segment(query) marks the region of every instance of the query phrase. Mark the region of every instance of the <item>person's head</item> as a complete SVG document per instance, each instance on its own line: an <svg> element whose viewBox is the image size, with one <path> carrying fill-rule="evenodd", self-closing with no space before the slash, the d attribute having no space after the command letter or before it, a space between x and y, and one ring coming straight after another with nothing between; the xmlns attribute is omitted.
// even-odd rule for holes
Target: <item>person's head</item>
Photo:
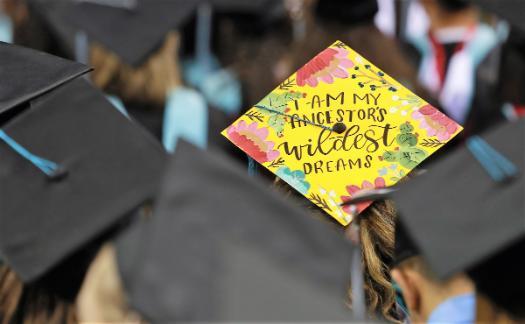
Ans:
<svg viewBox="0 0 525 324"><path fill-rule="evenodd" d="M416 70L405 56L396 40L383 34L375 25L373 18L377 10L377 2L368 0L362 2L352 1L346 2L336 1L330 5L331 1L319 1L316 6L312 6L312 26L308 27L307 38L295 42L287 58L289 69L282 75L288 75L299 68L331 44L338 40L343 42L386 73L423 98L428 101L432 99L424 88L418 84ZM356 10L351 10L354 6Z"/></svg>
<svg viewBox="0 0 525 324"><path fill-rule="evenodd" d="M41 276L31 281L23 280L7 263L0 265L0 324L31 323L60 323L64 324L82 322L117 322L138 323L142 320L139 315L131 309L127 301L125 290L121 282L113 240L121 234L133 220L135 216L125 219L108 229L61 261ZM138 212L138 217L149 217L151 211L147 205Z"/></svg>
<svg viewBox="0 0 525 324"><path fill-rule="evenodd" d="M438 30L442 28L453 27L462 27L469 26L478 21L478 9L468 1L462 0L426 0L421 2L430 20L430 26L431 30Z"/></svg>
<svg viewBox="0 0 525 324"><path fill-rule="evenodd" d="M33 284L24 284L22 280L6 265L0 265L0 324L28 323L76 323L76 318L73 304L55 293L50 292L41 285L37 283Z"/></svg>
<svg viewBox="0 0 525 324"><path fill-rule="evenodd" d="M115 248L112 244L108 243L103 246L90 266L76 300L75 310L79 322L112 322L141 323L142 320L140 315L130 308L118 267Z"/></svg>
<svg viewBox="0 0 525 324"><path fill-rule="evenodd" d="M82 284L90 263L96 255L100 245L99 241L95 240L60 262L44 274L33 280L24 280L10 267L8 262L0 267L0 323L4 324L21 323L74 323L77 319L75 309L75 300Z"/></svg>
<svg viewBox="0 0 525 324"><path fill-rule="evenodd" d="M72 266L85 269L78 280L71 280L58 268L37 281L25 284L14 271L5 265L0 266L0 324L29 323L52 323L103 322L121 322L136 323L140 322L140 317L133 311L128 306L118 272L114 250L112 244L105 244L87 264L77 257L67 262ZM75 292L65 294L58 287L62 285L67 289ZM59 278L52 277L62 277L62 282L58 283Z"/></svg>
<svg viewBox="0 0 525 324"><path fill-rule="evenodd" d="M459 295L474 292L474 286L470 279L464 274L458 274L445 281L438 280L427 264L421 256L412 256L399 263L392 269L391 273L392 277L401 289L407 307L413 322L425 322L434 309L440 304L449 298Z"/></svg>
<svg viewBox="0 0 525 324"><path fill-rule="evenodd" d="M362 253L365 296L368 310L371 316L380 315L386 319L396 323L399 319L395 307L395 290L392 284L390 273L390 266L392 262L394 254L396 212L392 202L387 200L374 202L359 215L360 220L359 225L359 235L362 248ZM283 181L276 177L274 182L274 186L289 198L298 198L300 194L293 190ZM318 218L333 222L335 227L339 227L334 220L326 215L321 209L304 200L304 205L312 214ZM351 240L351 227L347 225L345 235ZM352 301L351 286L347 294Z"/></svg>
<svg viewBox="0 0 525 324"><path fill-rule="evenodd" d="M101 45L97 43L92 44L90 48L90 64L95 68L91 75L94 83L98 88L118 96L126 102L136 102L144 104L150 104L161 107L164 105L168 90L181 84L180 74L177 55L180 41L180 35L176 32L170 32L166 37L162 46L157 52L151 55L147 61L139 67L133 67L126 64L121 61L118 56L108 50Z"/></svg>

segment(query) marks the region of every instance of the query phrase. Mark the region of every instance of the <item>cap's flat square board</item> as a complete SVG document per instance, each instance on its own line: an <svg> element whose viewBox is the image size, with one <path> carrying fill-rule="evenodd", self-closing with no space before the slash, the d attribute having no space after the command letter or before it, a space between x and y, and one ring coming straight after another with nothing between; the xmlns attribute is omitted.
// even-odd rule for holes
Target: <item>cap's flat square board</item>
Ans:
<svg viewBox="0 0 525 324"><path fill-rule="evenodd" d="M448 142L461 131L462 127L397 82L342 42L337 41L314 58L286 80L221 133L242 150L290 185L345 226L352 221L352 206L340 207L341 203L348 200L360 190L393 185L424 160ZM344 124L345 131L338 133L331 128L340 123ZM370 203L363 203L356 206L359 212L366 208Z"/></svg>

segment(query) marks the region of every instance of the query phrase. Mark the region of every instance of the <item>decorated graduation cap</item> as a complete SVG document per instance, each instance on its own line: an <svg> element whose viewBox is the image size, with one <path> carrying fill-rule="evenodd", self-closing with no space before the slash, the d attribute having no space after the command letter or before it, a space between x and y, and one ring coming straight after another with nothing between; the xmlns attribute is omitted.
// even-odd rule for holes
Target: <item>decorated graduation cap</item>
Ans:
<svg viewBox="0 0 525 324"><path fill-rule="evenodd" d="M76 78L24 103L29 107L2 125L0 147L0 256L19 276L25 282L35 282L61 268L60 275L54 277L59 281L67 274L85 269L79 260L86 261L87 246L110 229L137 207L154 196L165 155L161 147L142 129L119 112L105 99L104 95L82 78ZM27 64L32 70L19 74L29 84L34 80L41 82L38 65ZM16 74L11 78L2 78L0 88L8 87L10 82L21 82ZM20 65L13 56L12 61L0 62L1 70L11 64ZM62 285L74 285L63 279ZM47 79L51 84L55 79Z"/></svg>
<svg viewBox="0 0 525 324"><path fill-rule="evenodd" d="M30 100L35 98L79 76L88 72L90 68L84 65L41 52L18 46L0 42L0 70L2 77L2 85L0 88L0 116L14 109L18 110L22 106Z"/></svg>
<svg viewBox="0 0 525 324"><path fill-rule="evenodd" d="M340 229L311 216L253 177L246 177L244 171L236 162L219 152L201 150L181 140L167 169L163 185L151 218L145 219L121 235L116 243L120 271L132 306L152 322L193 321L347 321L353 318L346 304L350 272L350 259L352 248Z"/></svg>
<svg viewBox="0 0 525 324"><path fill-rule="evenodd" d="M75 45L75 35L72 35L72 31L84 31L90 40L97 41L116 54L126 63L133 66L140 66L163 42L164 38L169 31L179 28L191 18L199 4L199 0L192 1L182 0L136 0L130 1L112 0L57 1L32 0L33 6L42 12L49 24L62 38L67 43L68 49L71 53L79 49Z"/></svg>
<svg viewBox="0 0 525 324"><path fill-rule="evenodd" d="M391 186L458 134L463 128L380 70L342 42L337 41L310 61L249 110L222 133L227 138L254 159L286 182L343 225L349 224L353 220L354 209L349 206L339 206L343 202L349 200L360 191ZM359 213L371 203L367 202L356 206Z"/></svg>

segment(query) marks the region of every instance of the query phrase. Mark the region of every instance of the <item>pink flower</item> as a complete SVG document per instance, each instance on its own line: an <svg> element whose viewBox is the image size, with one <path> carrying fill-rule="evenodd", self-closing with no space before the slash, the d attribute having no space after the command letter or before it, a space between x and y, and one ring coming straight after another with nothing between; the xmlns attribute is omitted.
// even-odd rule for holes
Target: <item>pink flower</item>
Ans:
<svg viewBox="0 0 525 324"><path fill-rule="evenodd" d="M459 128L458 124L435 108L430 105L425 105L412 113L412 117L415 119L420 120L420 128L426 129L427 133L427 136L436 136L439 141L445 141L451 138L451 137Z"/></svg>
<svg viewBox="0 0 525 324"><path fill-rule="evenodd" d="M316 87L319 81L329 84L333 83L335 78L347 78L349 74L346 69L354 66L354 64L351 60L347 58L348 52L347 50L340 48L327 48L307 63L300 69L297 72L296 78L298 86L304 86L307 84L312 87Z"/></svg>
<svg viewBox="0 0 525 324"><path fill-rule="evenodd" d="M272 161L278 157L280 153L276 150L273 150L274 146L273 142L264 140L268 137L268 129L264 127L258 128L257 122L254 122L248 125L244 120L242 120L235 125L230 126L227 130L228 138L236 145L247 153L247 154L260 163Z"/></svg>
<svg viewBox="0 0 525 324"><path fill-rule="evenodd" d="M346 189L350 196L341 196L342 201L345 202L351 200L351 198L359 192L366 190L378 188L382 188L386 186L385 181L382 177L377 177L373 184L368 181L363 181L361 187L354 185L350 185L346 187ZM363 202L355 205L358 214L368 207L372 202ZM343 206L343 211L350 215L354 215L354 205Z"/></svg>

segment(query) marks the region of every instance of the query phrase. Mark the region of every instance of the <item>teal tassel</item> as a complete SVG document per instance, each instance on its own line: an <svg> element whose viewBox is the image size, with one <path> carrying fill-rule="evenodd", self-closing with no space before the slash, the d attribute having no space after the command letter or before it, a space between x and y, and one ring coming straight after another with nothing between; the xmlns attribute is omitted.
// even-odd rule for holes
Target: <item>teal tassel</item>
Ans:
<svg viewBox="0 0 525 324"><path fill-rule="evenodd" d="M0 139L4 141L8 145L16 152L34 165L49 177L56 177L61 169L57 163L47 160L33 154L26 149L14 140L2 130L0 130Z"/></svg>

